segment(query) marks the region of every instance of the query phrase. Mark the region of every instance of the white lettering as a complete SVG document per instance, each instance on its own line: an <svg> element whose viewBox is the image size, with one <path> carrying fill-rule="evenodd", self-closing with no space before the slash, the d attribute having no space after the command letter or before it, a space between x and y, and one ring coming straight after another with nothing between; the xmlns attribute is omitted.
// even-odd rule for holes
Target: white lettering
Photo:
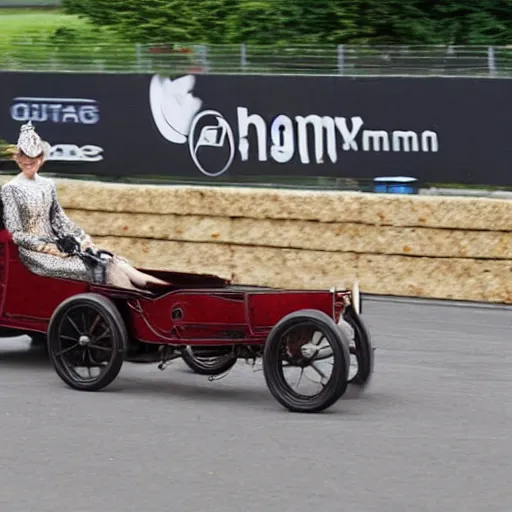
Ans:
<svg viewBox="0 0 512 512"><path fill-rule="evenodd" d="M248 113L248 109L244 107L238 107L238 122L240 138L239 145L239 153L240 151L242 161L247 161L249 157L249 144L248 137L250 125L252 125L257 129L258 152L258 157L259 161L267 161L267 127L263 118L256 114L249 116Z"/></svg>
<svg viewBox="0 0 512 512"><path fill-rule="evenodd" d="M332 163L338 162L339 137L341 136L341 147L342 151L387 152L437 152L439 148L438 133L428 130L421 133L410 130L362 130L364 123L360 116L354 116L350 118L322 116L310 114L306 116L296 116L293 122L287 115L278 115L273 121L270 127L270 158L276 162L283 164L291 161L297 151L301 164L317 163L322 165L325 161L325 152ZM256 130L257 149L259 161L268 161L267 149L268 127L263 117L257 114L249 115L247 107L238 107L239 135L239 150L242 161L248 161L250 148L249 137L249 130L251 126ZM314 150L314 159L311 157ZM295 123L297 128L295 133Z"/></svg>
<svg viewBox="0 0 512 512"><path fill-rule="evenodd" d="M57 144L51 148L48 160L53 161L72 161L95 162L103 160L103 155L102 157L103 150L101 147L93 145L88 145L80 147L72 144Z"/></svg>
<svg viewBox="0 0 512 512"><path fill-rule="evenodd" d="M294 130L292 121L288 116L280 115L273 121L271 128L271 138L273 144L271 148L271 155L274 160L279 163L287 163L293 158L295 151Z"/></svg>
<svg viewBox="0 0 512 512"><path fill-rule="evenodd" d="M19 122L24 122L30 120L30 110L28 105L23 103L19 103L11 106L11 118Z"/></svg>
<svg viewBox="0 0 512 512"><path fill-rule="evenodd" d="M308 142L307 125L312 124L314 128L315 152L316 163L324 163L324 129L327 133L327 153L333 163L337 162L336 139L336 134L334 120L328 116L321 117L317 115L310 115L306 117L297 116L296 121L298 125L298 136L299 152L302 164L310 164L309 153L309 146Z"/></svg>
<svg viewBox="0 0 512 512"><path fill-rule="evenodd" d="M79 119L77 111L75 107L73 106L68 106L63 108L62 109L62 122L66 123L68 122L75 123L79 123Z"/></svg>
<svg viewBox="0 0 512 512"><path fill-rule="evenodd" d="M412 151L416 152L419 151L419 147L418 136L415 132L411 131L402 131L398 130L393 132L393 151L400 151L411 152L411 144L412 146Z"/></svg>
<svg viewBox="0 0 512 512"><path fill-rule="evenodd" d="M62 123L87 124L90 125L98 123L100 118L99 109L97 105L91 100L75 100L71 99L67 101L65 99L57 100L38 98L16 98L11 106L10 110L12 119L16 121L25 123L30 120L39 123L45 122ZM81 101L85 103L81 105Z"/></svg>
<svg viewBox="0 0 512 512"><path fill-rule="evenodd" d="M60 122L61 118L60 116L62 108L62 105L58 104L53 105L53 104L48 105L42 104L44 105L33 105L33 111L39 107L44 113L44 119L40 119L43 123L49 119L53 122L56 123ZM61 120L64 121L64 119Z"/></svg>
<svg viewBox="0 0 512 512"><path fill-rule="evenodd" d="M343 150L347 151L351 149L355 151L358 151L357 143L355 139L360 130L363 125L363 121L361 117L357 116L351 118L352 126L352 130L349 131L347 125L346 118L342 117L343 118L337 117L335 119L335 123L343 139Z"/></svg>
<svg viewBox="0 0 512 512"><path fill-rule="evenodd" d="M438 140L438 136L435 132L427 130L422 133L422 151L426 152L430 151L434 152L438 152L439 148ZM428 142L430 139L430 150Z"/></svg>
<svg viewBox="0 0 512 512"><path fill-rule="evenodd" d="M386 152L390 150L389 135L386 131L382 130L365 130L363 133L363 151L369 151L373 149L373 151L381 151L381 142L382 144L382 151L386 151ZM370 145L370 140L374 144Z"/></svg>
<svg viewBox="0 0 512 512"><path fill-rule="evenodd" d="M80 121L83 124L96 124L99 120L99 109L97 106L89 105L85 105L80 108L78 112Z"/></svg>

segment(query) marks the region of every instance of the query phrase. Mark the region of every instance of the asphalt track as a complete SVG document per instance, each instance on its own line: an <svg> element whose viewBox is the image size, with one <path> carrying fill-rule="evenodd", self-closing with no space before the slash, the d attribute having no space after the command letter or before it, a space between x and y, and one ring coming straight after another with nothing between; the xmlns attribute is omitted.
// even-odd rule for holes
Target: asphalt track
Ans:
<svg viewBox="0 0 512 512"><path fill-rule="evenodd" d="M365 303L365 317L377 345L374 381L361 397L351 391L327 413L311 416L290 413L281 408L266 389L262 373L242 363L228 377L214 383L190 373L179 360L162 373L155 366L126 364L114 385L101 393L91 394L72 391L61 383L39 350L29 350L25 339L5 340L0 348L0 397L2 420L0 459L0 511L5 512L90 512L94 511L245 512L275 511L284 512L398 512L413 511L510 512L512 508L512 309L468 307L373 300Z"/></svg>

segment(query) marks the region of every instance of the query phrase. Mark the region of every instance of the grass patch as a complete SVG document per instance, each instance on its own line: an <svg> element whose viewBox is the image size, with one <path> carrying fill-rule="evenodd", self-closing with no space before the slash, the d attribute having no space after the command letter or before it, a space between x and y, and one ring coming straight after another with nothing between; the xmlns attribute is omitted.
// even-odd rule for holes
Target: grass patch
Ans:
<svg viewBox="0 0 512 512"><path fill-rule="evenodd" d="M61 9L13 9L0 9L0 69L19 71L50 71L60 69L68 71L103 71L128 69L136 63L136 45L128 45L113 31L103 27L99 27L77 16L65 14Z"/></svg>
<svg viewBox="0 0 512 512"><path fill-rule="evenodd" d="M0 10L0 41L4 42L17 39L23 35L34 35L47 36L60 27L74 28L79 29L85 29L90 25L84 20L79 18L78 16L65 14L59 9L5 8Z"/></svg>
<svg viewBox="0 0 512 512"><path fill-rule="evenodd" d="M138 48L135 44L127 42L112 29L97 26L77 16L65 14L60 8L52 9L0 9L0 69L12 71L41 72L48 71L85 72L157 72L172 74L185 73L197 66L193 56L184 55L178 51L174 54L154 55L146 48Z"/></svg>

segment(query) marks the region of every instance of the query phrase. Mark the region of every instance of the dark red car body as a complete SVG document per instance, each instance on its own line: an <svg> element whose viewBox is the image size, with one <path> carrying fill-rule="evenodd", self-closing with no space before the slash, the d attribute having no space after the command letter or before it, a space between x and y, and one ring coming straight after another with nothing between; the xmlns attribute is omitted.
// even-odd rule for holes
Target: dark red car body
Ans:
<svg viewBox="0 0 512 512"><path fill-rule="evenodd" d="M351 295L348 291L323 291L285 290L231 285L229 281L210 275L143 270L171 282L173 286L158 293L151 294L53 277L43 277L32 272L19 260L17 248L6 229L0 231L0 327L21 331L46 333L53 312L68 297L84 293L97 293L125 306L121 307L131 340L150 344L203 345L263 344L274 325L283 317L300 309L314 309L326 313L337 323L345 305L345 299Z"/></svg>
<svg viewBox="0 0 512 512"><path fill-rule="evenodd" d="M227 280L212 275L142 270L166 280L170 285L155 292L130 290L55 277L45 277L35 274L23 264L10 234L4 229L0 229L0 333L5 336L26 334L35 339L43 340L58 375L71 387L81 390L97 391L112 382L117 376L124 361L160 362L161 370L172 360L181 357L196 373L213 376L228 372L239 358L252 359L262 358L265 377L268 387L276 399L290 410L312 412L323 410L333 404L344 392L350 382L366 386L373 370L373 353L368 332L359 316L360 306L356 306L353 291L319 290L290 290L234 285ZM282 365L305 369L330 356L334 357L333 376L320 393L311 399L295 392L284 380ZM105 372L98 377L79 377L74 367L97 368ZM359 371L351 381L348 376L351 355L356 355ZM354 346L340 325L341 320L351 325L354 333ZM330 350L313 343L314 333L321 333L321 340L329 340ZM103 322L102 332L108 334L97 334L99 322Z"/></svg>

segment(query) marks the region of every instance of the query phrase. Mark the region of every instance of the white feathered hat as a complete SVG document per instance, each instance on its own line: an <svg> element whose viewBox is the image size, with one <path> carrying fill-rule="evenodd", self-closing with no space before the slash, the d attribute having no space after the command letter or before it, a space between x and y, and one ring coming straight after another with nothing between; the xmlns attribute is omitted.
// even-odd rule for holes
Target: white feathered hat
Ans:
<svg viewBox="0 0 512 512"><path fill-rule="evenodd" d="M48 158L51 147L49 143L40 138L30 120L28 123L21 126L17 144L17 148L27 156L31 158L36 158L42 155L45 161Z"/></svg>

